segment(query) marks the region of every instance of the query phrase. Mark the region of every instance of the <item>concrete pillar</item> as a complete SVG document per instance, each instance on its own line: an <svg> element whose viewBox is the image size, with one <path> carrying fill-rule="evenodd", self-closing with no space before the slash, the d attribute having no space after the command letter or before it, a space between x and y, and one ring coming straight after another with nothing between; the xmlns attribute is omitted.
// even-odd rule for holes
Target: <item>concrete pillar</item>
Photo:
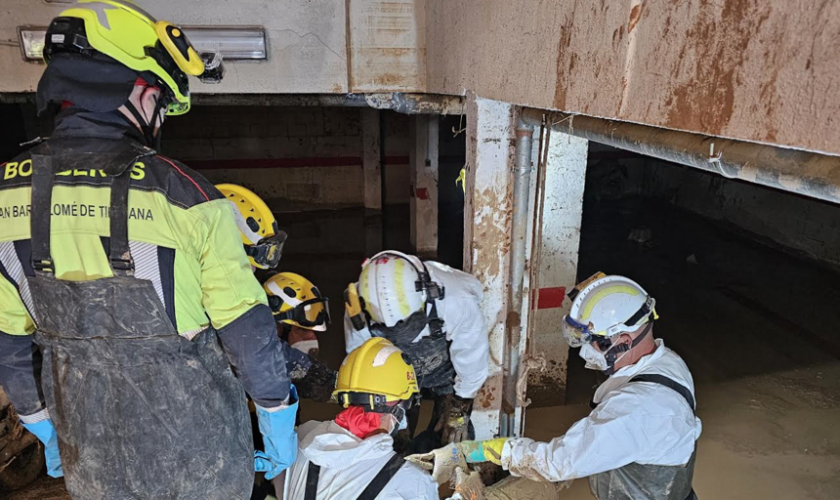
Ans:
<svg viewBox="0 0 840 500"><path fill-rule="evenodd" d="M382 210L382 177L380 131L380 111L375 109L361 109L362 133L362 150L364 185L364 205L365 209Z"/></svg>
<svg viewBox="0 0 840 500"><path fill-rule="evenodd" d="M490 439L499 432L503 387L504 332L507 313L507 291L509 280L510 218L512 211L513 120L514 108L510 104L479 98L469 93L467 103L467 142L466 147L467 169L464 220L464 269L477 277L484 286L484 298L482 306L490 342L490 376L475 400L473 416L477 439Z"/></svg>
<svg viewBox="0 0 840 500"><path fill-rule="evenodd" d="M410 241L417 254L427 258L436 256L438 241L438 187L439 165L439 117L435 115L414 115L411 120L411 136L413 141L409 156L411 175L410 208Z"/></svg>
<svg viewBox="0 0 840 500"><path fill-rule="evenodd" d="M525 357L534 360L545 357L545 370L530 370L528 380L528 396L535 405L544 406L564 404L569 348L560 333L560 325L571 304L565 294L576 284L578 257L588 146L587 140L556 132L548 134L549 141L542 202L542 213L531 214L537 218L532 228L537 234L530 252L532 272L528 283L531 309L528 322L528 341ZM535 188L540 175L533 175ZM536 153L532 156L536 165L539 158ZM535 198L532 207L540 203ZM540 143L535 136L535 144Z"/></svg>

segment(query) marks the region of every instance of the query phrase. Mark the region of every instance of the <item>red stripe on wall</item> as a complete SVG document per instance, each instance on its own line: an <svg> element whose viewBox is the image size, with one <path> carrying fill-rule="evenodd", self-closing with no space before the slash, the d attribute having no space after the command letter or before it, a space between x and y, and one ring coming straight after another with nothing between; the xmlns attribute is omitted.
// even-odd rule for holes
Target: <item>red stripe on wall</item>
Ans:
<svg viewBox="0 0 840 500"><path fill-rule="evenodd" d="M315 167L361 166L363 162L362 157L352 156L345 156L341 157L280 158L208 160L189 160L184 162L194 169L199 170L240 169L263 169L286 168ZM387 156L383 158L384 165L409 165L409 156ZM441 156L440 164L459 163L463 162L463 158Z"/></svg>
<svg viewBox="0 0 840 500"><path fill-rule="evenodd" d="M197 160L187 161L190 167L199 170L238 169L262 169L285 168L318 167L362 166L362 157L346 156L348 157L320 157L298 158L278 158L211 160ZM384 158L385 165L407 165L409 160L408 156L389 156Z"/></svg>
<svg viewBox="0 0 840 500"><path fill-rule="evenodd" d="M566 287L547 287L539 289L538 302L536 305L536 309L545 309L558 308L562 307L564 301L566 296ZM537 295L535 290L532 294L532 304L536 295Z"/></svg>

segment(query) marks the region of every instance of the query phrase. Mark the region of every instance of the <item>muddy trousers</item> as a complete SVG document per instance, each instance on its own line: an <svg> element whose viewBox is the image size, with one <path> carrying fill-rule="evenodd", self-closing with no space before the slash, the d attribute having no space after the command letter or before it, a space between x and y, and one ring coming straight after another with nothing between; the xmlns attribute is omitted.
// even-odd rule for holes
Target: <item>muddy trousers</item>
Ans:
<svg viewBox="0 0 840 500"><path fill-rule="evenodd" d="M50 157L34 156L32 203L32 257L35 276L27 277L37 318L36 340L43 351L42 385L49 411L56 428L67 490L75 500L153 499L158 500L224 500L249 498L254 476L253 446L244 391L235 378L213 330L209 328L190 341L176 333L151 282L134 278L127 236L128 165L134 165L134 157L118 172L105 171L113 177L111 192L109 259L114 276L90 281L74 282L56 279L50 251L50 208L53 176ZM60 170L74 168L61 161Z"/></svg>

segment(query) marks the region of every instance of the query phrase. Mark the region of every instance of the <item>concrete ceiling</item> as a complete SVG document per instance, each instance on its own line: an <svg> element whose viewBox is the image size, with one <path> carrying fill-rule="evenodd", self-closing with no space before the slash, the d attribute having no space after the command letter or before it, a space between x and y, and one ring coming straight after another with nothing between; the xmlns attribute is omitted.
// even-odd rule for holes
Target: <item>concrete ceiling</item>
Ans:
<svg viewBox="0 0 840 500"><path fill-rule="evenodd" d="M391 0L223 0L201 6L187 0L147 0L139 3L156 15L184 25L257 25L266 27L271 45L267 63L231 63L226 81L219 86L193 85L196 93L262 93L424 92L462 95L468 90L487 98L524 105L840 155L840 68L835 59L840 40L840 2L829 0L621 0ZM0 92L32 92L44 66L22 62L15 29L21 25L44 25L65 6L22 0L3 0L0 4Z"/></svg>

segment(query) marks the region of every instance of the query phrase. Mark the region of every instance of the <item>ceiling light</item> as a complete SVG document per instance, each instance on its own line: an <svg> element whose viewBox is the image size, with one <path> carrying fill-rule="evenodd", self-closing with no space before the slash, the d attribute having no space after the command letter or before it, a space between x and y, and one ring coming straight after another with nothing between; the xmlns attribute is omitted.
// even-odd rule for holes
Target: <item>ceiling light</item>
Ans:
<svg viewBox="0 0 840 500"><path fill-rule="evenodd" d="M195 48L197 52L220 52L225 60L265 60L267 56L267 47L265 32L262 28L225 28L203 27L184 27L183 30Z"/></svg>
<svg viewBox="0 0 840 500"><path fill-rule="evenodd" d="M18 31L22 55L25 61L42 62L42 57L47 28L45 27L18 27Z"/></svg>
<svg viewBox="0 0 840 500"><path fill-rule="evenodd" d="M267 44L264 29L248 27L239 28L193 27L182 28L198 53L209 52L220 52L224 61L245 60L267 60ZM31 62L43 62L42 56L47 28L23 26L18 28L18 32L22 54L24 59Z"/></svg>

